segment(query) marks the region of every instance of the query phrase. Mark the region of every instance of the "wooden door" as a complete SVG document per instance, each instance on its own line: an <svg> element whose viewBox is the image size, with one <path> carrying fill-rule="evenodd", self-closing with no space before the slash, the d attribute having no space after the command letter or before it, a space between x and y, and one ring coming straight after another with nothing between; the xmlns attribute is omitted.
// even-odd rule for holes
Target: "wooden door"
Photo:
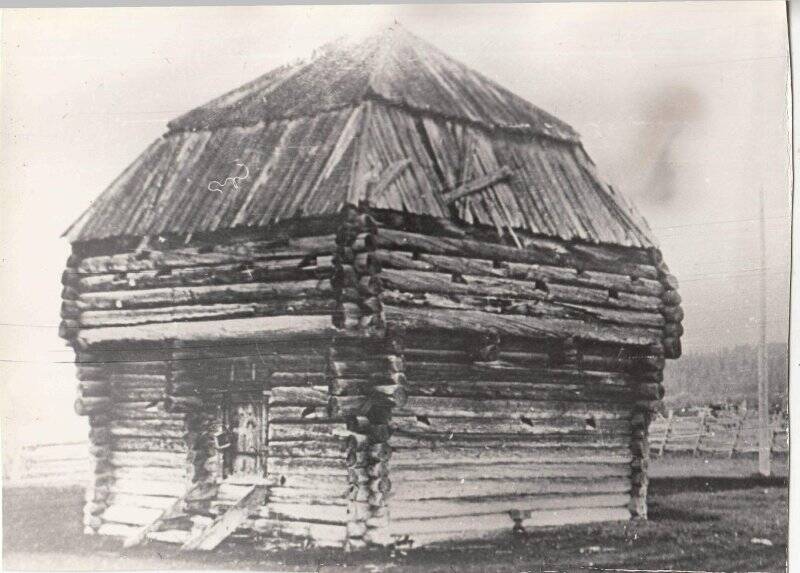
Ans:
<svg viewBox="0 0 800 573"><path fill-rule="evenodd" d="M220 407L219 430L217 434L217 445L221 457L222 479L245 482L254 482L262 480L265 476L266 467L263 447L266 434L264 401L261 393L253 392L230 392L223 395Z"/></svg>

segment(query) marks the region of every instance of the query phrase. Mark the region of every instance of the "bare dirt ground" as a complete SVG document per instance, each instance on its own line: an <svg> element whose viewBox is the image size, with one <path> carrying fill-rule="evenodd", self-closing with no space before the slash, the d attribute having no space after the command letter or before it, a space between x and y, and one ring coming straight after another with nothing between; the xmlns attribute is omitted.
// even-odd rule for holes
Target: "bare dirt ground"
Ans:
<svg viewBox="0 0 800 573"><path fill-rule="evenodd" d="M753 459L721 460L673 457L653 462L649 521L540 529L483 542L464 543L399 552L376 551L348 554L327 550L312 550L265 554L238 547L226 547L214 554L178 554L173 546L155 543L133 550L122 550L117 540L84 536L80 525L82 497L81 488L10 488L3 491L3 565L5 570L110 570L227 569L271 571L298 571L483 572L565 571L631 569L656 569L721 571L785 571L788 518L788 483L786 462L776 462L772 479L753 477L756 465ZM751 542L754 538L767 540L771 545Z"/></svg>

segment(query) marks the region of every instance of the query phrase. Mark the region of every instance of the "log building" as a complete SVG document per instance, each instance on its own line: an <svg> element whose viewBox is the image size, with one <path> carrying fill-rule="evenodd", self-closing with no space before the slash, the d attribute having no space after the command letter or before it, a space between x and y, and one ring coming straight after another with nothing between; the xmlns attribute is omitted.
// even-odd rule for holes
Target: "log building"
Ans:
<svg viewBox="0 0 800 573"><path fill-rule="evenodd" d="M212 549L233 538L265 548L283 539L346 548L472 538L540 526L646 517L649 416L663 396L663 360L679 357L682 315L677 287L643 219L601 178L572 128L396 26L359 44L335 43L320 49L310 61L282 67L181 117L115 180L66 233L73 249L63 276L62 335L75 350L78 384L77 413L88 416L94 476L86 491L85 532L121 536L129 546L152 539L180 543L187 549Z"/></svg>

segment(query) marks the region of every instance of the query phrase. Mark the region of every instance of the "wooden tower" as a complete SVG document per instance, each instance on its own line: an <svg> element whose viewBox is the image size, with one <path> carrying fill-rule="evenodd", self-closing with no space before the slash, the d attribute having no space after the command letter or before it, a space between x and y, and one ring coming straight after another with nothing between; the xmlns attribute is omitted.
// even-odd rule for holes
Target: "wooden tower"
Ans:
<svg viewBox="0 0 800 573"><path fill-rule="evenodd" d="M641 217L599 175L572 128L397 27L360 43L327 45L309 62L280 68L177 119L91 206L67 232L73 250L63 277L62 335L75 349L79 387L76 411L89 417L95 473L86 495L85 532L124 536L127 545L157 539L210 550L229 538L267 546L279 539L350 548L480 537L537 526L646 517L649 416L663 396L663 360L679 357L682 313L676 284Z"/></svg>

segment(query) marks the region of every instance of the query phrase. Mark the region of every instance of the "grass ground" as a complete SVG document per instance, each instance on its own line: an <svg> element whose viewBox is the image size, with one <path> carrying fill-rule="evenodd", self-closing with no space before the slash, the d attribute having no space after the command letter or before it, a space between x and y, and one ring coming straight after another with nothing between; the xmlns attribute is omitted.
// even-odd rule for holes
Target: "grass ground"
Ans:
<svg viewBox="0 0 800 573"><path fill-rule="evenodd" d="M270 571L333 571L337 570L409 572L498 572L642 569L724 571L785 571L788 518L788 484L786 463L777 463L774 478L754 478L755 460L709 460L673 457L653 462L649 521L543 529L478 543L462 543L398 553L375 551L352 554L318 550L286 553L261 554L235 547L211 554L178 554L173 547L155 543L124 552L116 540L81 535L82 491L78 488L16 488L3 490L3 567L14 570L234 569ZM752 543L753 538L770 540L771 545Z"/></svg>

